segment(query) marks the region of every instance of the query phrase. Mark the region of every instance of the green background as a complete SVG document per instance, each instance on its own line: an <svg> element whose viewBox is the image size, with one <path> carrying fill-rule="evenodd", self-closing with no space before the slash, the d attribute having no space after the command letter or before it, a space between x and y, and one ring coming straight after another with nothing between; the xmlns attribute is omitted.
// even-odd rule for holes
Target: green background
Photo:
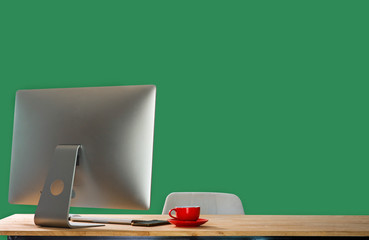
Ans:
<svg viewBox="0 0 369 240"><path fill-rule="evenodd" d="M147 211L135 211L103 209L71 209L75 213L161 213L166 195L175 191L210 191L236 193L242 200L247 214L369 214L368 168L369 128L368 102L369 98L369 52L368 15L369 1L118 1L16 1L0 0L0 78L1 82L0 155L0 217L16 213L33 213L36 207L11 205L7 202L15 90L23 89L150 84L157 84L157 103L151 209Z"/></svg>

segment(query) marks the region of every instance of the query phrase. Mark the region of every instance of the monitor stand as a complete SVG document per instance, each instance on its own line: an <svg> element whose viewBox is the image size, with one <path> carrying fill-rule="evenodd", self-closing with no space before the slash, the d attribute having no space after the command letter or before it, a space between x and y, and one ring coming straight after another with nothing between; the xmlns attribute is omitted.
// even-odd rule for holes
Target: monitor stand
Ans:
<svg viewBox="0 0 369 240"><path fill-rule="evenodd" d="M51 165L41 194L37 209L36 209L34 221L36 225L42 226L53 227L75 228L99 226L105 226L102 224L94 224L75 222L69 221L69 212L73 186L78 154L80 150L81 145L58 145L55 150Z"/></svg>

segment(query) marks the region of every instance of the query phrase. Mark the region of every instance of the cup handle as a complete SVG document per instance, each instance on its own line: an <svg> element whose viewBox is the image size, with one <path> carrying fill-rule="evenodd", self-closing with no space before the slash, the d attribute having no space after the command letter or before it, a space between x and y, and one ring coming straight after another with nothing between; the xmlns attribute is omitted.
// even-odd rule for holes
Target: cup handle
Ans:
<svg viewBox="0 0 369 240"><path fill-rule="evenodd" d="M176 217L171 214L173 210L174 211L177 211L175 209L171 209L169 212L169 216L173 218L173 219L177 219L177 217Z"/></svg>

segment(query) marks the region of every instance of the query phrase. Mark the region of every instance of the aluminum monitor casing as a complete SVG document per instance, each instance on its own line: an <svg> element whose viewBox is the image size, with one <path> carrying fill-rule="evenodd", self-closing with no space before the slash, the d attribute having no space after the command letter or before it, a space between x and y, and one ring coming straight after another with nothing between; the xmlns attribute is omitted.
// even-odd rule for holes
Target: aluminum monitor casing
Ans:
<svg viewBox="0 0 369 240"><path fill-rule="evenodd" d="M75 207L110 208L125 209L148 209L150 204L155 111L156 87L152 85L143 85L139 86L123 86L53 89L27 90L18 90L16 96L9 192L9 203L16 204L37 205L50 167L50 163L57 145L68 144L77 144L81 146L75 174L71 205Z"/></svg>

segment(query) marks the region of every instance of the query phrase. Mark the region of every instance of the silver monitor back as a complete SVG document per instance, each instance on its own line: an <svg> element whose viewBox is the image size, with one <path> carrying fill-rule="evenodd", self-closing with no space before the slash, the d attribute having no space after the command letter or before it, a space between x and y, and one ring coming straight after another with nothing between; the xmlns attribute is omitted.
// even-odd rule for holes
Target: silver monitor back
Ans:
<svg viewBox="0 0 369 240"><path fill-rule="evenodd" d="M152 85L141 86L124 86L54 89L26 90L19 90L16 95L9 193L9 202L15 204L37 205L39 200L56 146L62 144L81 144L81 149L76 168L71 205L77 207L133 209L149 209L150 203L155 107L156 87Z"/></svg>

